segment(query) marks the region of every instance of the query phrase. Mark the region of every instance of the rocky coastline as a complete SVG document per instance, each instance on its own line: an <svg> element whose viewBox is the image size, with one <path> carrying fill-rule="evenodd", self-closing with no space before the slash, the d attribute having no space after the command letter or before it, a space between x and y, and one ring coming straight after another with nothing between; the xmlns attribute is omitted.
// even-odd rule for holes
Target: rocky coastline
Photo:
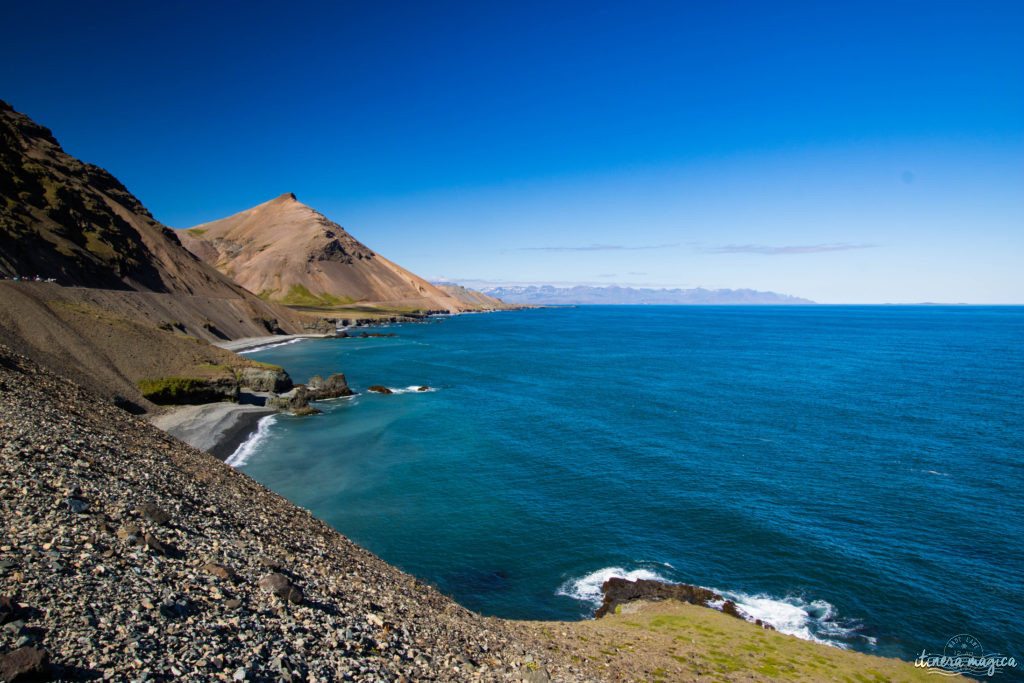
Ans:
<svg viewBox="0 0 1024 683"><path fill-rule="evenodd" d="M341 372L326 376L316 375L303 384L295 384L286 370L272 365L256 368L246 368L236 371L234 381L216 388L215 402L208 402L208 387L194 397L187 397L179 401L187 405L165 406L163 412L150 417L150 422L171 435L224 461L255 433L262 418L275 413L286 413L298 416L314 415L322 412L310 403L355 395ZM365 320L341 320L337 322L353 322L355 328L363 328L360 333L349 333L350 327L340 328L331 334L304 334L252 337L220 342L216 346L236 353L309 339L340 338L395 338L396 333L369 332L365 328L393 322L424 322L432 318L417 316L408 320L393 318L386 322ZM370 392L390 394L391 390L381 384L366 388ZM418 391L426 391L430 387L421 387Z"/></svg>
<svg viewBox="0 0 1024 683"><path fill-rule="evenodd" d="M534 643L522 640L500 620L485 618L468 611L425 584L381 561L310 515L240 473L19 356L0 347L0 455L4 482L0 494L0 596L4 596L0 645L0 672L7 681L34 674L61 680L334 681L497 680L596 680L588 667L560 658Z"/></svg>
<svg viewBox="0 0 1024 683"><path fill-rule="evenodd" d="M0 680L263 681L485 681L718 680L818 680L868 671L887 680L929 680L909 664L826 647L770 631L702 606L717 596L695 587L613 581L606 585L606 617L578 622L513 622L479 616L358 546L308 513L223 463L0 345ZM309 382L314 391L341 391L341 379Z"/></svg>

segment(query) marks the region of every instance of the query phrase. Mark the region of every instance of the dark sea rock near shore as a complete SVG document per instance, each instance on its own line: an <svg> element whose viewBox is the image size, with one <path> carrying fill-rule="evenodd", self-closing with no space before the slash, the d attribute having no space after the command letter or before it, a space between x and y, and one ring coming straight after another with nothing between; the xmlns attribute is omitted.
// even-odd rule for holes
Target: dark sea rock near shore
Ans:
<svg viewBox="0 0 1024 683"><path fill-rule="evenodd" d="M615 612L616 607L629 602L639 600L652 601L675 600L705 607L713 607L712 603L722 603L720 611L728 615L743 620L747 620L739 611L735 603L708 589L686 584L675 584L643 579L632 581L614 576L602 585L603 603L595 613L595 619ZM766 629L775 630L757 618L753 623Z"/></svg>
<svg viewBox="0 0 1024 683"><path fill-rule="evenodd" d="M381 385L375 385L368 387L367 391L375 393L384 394L393 394L394 392L390 389L385 386Z"/></svg>
<svg viewBox="0 0 1024 683"><path fill-rule="evenodd" d="M349 396L353 394L347 383L344 373L336 373L331 375L325 380L320 375L316 375L311 378L307 384L309 400L319 400Z"/></svg>
<svg viewBox="0 0 1024 683"><path fill-rule="evenodd" d="M713 602L725 600L722 596L704 588L685 584L675 584L643 579L632 581L614 576L602 585L603 601L601 607L595 612L595 617L599 618L614 611L617 606L635 600L665 600L672 599L706 607Z"/></svg>
<svg viewBox="0 0 1024 683"><path fill-rule="evenodd" d="M309 404L309 393L306 385L297 385L289 395L266 398L265 407L272 410L286 412L290 412L296 415L306 415L315 414L319 412Z"/></svg>
<svg viewBox="0 0 1024 683"><path fill-rule="evenodd" d="M481 617L362 549L308 513L231 468L0 346L0 591L8 624L0 630L1 679L31 666L58 680L370 680L598 680L604 677L584 661L574 662L499 620ZM73 514L63 502L71 496L90 502L87 510Z"/></svg>

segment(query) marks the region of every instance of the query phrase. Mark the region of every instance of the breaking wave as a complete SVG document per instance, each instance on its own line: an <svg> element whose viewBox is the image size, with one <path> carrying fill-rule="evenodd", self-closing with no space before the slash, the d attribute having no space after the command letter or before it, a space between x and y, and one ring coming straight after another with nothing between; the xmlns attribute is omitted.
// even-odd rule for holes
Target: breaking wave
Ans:
<svg viewBox="0 0 1024 683"><path fill-rule="evenodd" d="M256 431L245 441L225 460L225 464L235 468L245 465L254 452L258 449L259 444L266 439L269 434L271 426L278 416L277 414L271 414L263 417L259 420Z"/></svg>
<svg viewBox="0 0 1024 683"><path fill-rule="evenodd" d="M555 593L581 601L589 603L596 607L601 605L603 598L601 591L602 585L610 578L622 578L632 581L643 579L658 581L667 581L666 578L651 570L645 569L626 570L620 567L606 567L576 579L571 579L562 584Z"/></svg>
<svg viewBox="0 0 1024 683"><path fill-rule="evenodd" d="M808 600L794 596L778 598L763 594L752 594L708 588L734 602L742 615L749 621L759 620L770 625L781 633L795 636L802 639L845 649L856 643L872 647L876 644L876 639L863 633L863 625L855 620L841 619L833 605L823 600ZM628 570L621 567L606 567L580 577L567 580L556 590L556 594L578 600L596 608L603 602L601 587L609 579L615 577L630 580L645 579L659 581L670 581L655 570L644 568ZM708 604L712 608L721 610L725 600Z"/></svg>
<svg viewBox="0 0 1024 683"><path fill-rule="evenodd" d="M436 388L428 387L425 391L420 392L420 388L425 385L411 385L403 388L387 387L395 394L416 393L424 393L436 391Z"/></svg>

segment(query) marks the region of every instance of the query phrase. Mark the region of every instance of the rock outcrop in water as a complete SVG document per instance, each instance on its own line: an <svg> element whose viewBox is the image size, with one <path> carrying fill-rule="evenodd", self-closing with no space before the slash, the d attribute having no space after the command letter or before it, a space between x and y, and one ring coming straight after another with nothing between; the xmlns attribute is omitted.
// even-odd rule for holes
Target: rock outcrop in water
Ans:
<svg viewBox="0 0 1024 683"><path fill-rule="evenodd" d="M349 388L344 374L340 373L331 374L325 381L320 375L316 375L311 378L307 384L309 400L321 400L349 396L353 395L353 391Z"/></svg>
<svg viewBox="0 0 1024 683"><path fill-rule="evenodd" d="M665 600L672 599L706 607L713 602L725 600L723 597L705 588L684 584L675 584L643 579L633 581L617 577L609 578L602 586L603 600L601 607L594 613L597 619L614 611L617 606L635 600Z"/></svg>
<svg viewBox="0 0 1024 683"><path fill-rule="evenodd" d="M603 603L595 613L597 619L614 612L621 605L629 602L642 600L649 601L675 600L703 607L713 607L717 603L721 612L739 619L748 620L739 610L734 602L706 588L685 584L676 584L643 579L632 581L614 576L602 585ZM751 622L768 630L774 630L772 626L763 622L758 618Z"/></svg>

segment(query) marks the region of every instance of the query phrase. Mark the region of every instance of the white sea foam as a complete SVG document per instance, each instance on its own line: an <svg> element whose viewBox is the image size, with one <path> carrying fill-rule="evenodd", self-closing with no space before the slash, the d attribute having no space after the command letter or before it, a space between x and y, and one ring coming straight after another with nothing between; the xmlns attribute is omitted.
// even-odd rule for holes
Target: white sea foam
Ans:
<svg viewBox="0 0 1024 683"><path fill-rule="evenodd" d="M764 594L750 595L745 593L712 589L735 603L740 613L750 620L758 619L772 626L780 632L803 639L844 649L848 648L851 640L859 638L874 646L876 639L858 633L855 624L837 622L837 611L833 605L824 600L808 600L793 596L780 599ZM711 605L720 609L723 603Z"/></svg>
<svg viewBox="0 0 1024 683"><path fill-rule="evenodd" d="M426 391L422 392L419 391L420 387L425 385L411 385L404 388L400 388L388 387L392 392L393 394L416 393L424 393L436 391L436 388L428 388Z"/></svg>
<svg viewBox="0 0 1024 683"><path fill-rule="evenodd" d="M835 607L823 599L810 601L797 597L777 598L763 594L751 595L739 592L708 588L725 599L710 603L709 607L720 610L727 599L733 601L742 615L750 621L757 619L770 625L780 632L811 641L846 649L852 640L859 638L873 646L877 640L857 632L856 624L838 622ZM597 607L604 600L600 589L609 578L617 577L633 581L640 579L663 581L669 580L654 571L644 568L629 570L619 567L607 567L575 579L569 579L558 588L556 594L573 598Z"/></svg>
<svg viewBox="0 0 1024 683"><path fill-rule="evenodd" d="M653 571L646 569L627 570L620 567L606 567L576 579L571 579L562 584L555 593L599 606L603 599L601 588L606 581L611 578L622 578L632 581L639 579L645 579L659 581L667 581L665 578Z"/></svg>
<svg viewBox="0 0 1024 683"><path fill-rule="evenodd" d="M256 432L248 439L244 442L225 460L225 464L236 468L246 464L260 443L267 438L271 426L278 416L277 414L273 414L262 417L259 421Z"/></svg>
<svg viewBox="0 0 1024 683"><path fill-rule="evenodd" d="M301 337L281 342L277 342L246 349L238 351L239 354L253 353L267 350L304 341L307 339Z"/></svg>

